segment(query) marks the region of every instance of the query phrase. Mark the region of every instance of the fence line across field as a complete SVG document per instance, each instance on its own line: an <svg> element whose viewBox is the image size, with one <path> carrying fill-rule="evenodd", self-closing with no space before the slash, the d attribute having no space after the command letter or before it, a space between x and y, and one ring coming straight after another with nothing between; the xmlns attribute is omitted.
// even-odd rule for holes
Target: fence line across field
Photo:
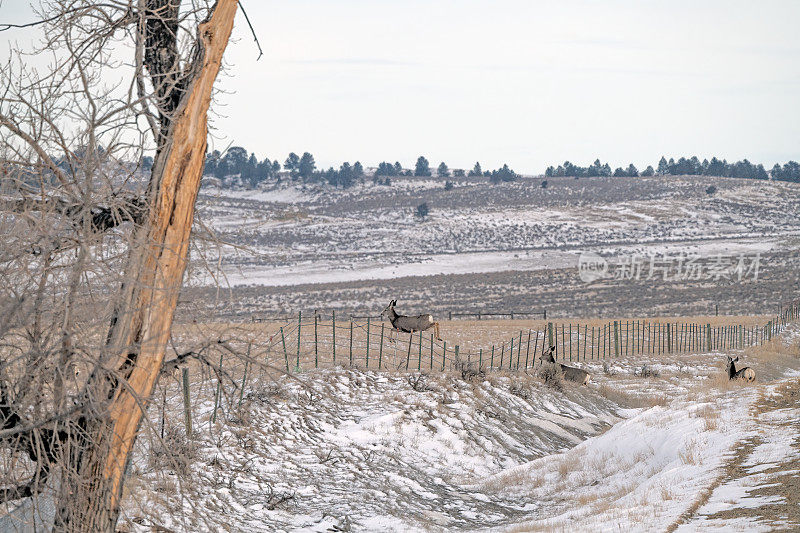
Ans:
<svg viewBox="0 0 800 533"><path fill-rule="evenodd" d="M433 335L425 332L409 334L394 331L388 323L368 317L363 322L348 317L341 321L334 312L326 316L315 314L308 316L298 312L297 319L280 327L258 351L275 361L281 360L284 369L291 372L338 365L351 365L366 369L417 370L446 370L456 364L465 364L484 370L523 370L535 365L547 347L555 346L557 359L568 361L599 360L622 355L688 353L698 353L729 349L739 349L764 343L782 330L788 322L797 318L798 304L792 304L765 325L719 325L697 322L637 320L614 320L598 325L548 322L544 327L522 330L505 341L479 349L466 350L458 345L435 339Z"/></svg>
<svg viewBox="0 0 800 533"><path fill-rule="evenodd" d="M499 319L521 319L539 317L547 321L547 309L540 311L521 311L495 310L483 311L447 312L448 320L471 318L479 320ZM294 316L284 316L260 317L255 315L250 317L251 322L259 323L262 322L276 322L289 323L294 320ZM354 320L380 320L382 315L349 315L343 316L340 314L339 319L346 318ZM321 319L325 318L330 319L335 311L330 312L311 311L307 312L300 312L306 316L317 314Z"/></svg>
<svg viewBox="0 0 800 533"><path fill-rule="evenodd" d="M254 367L283 369L289 374L320 368L342 366L362 369L429 372L471 369L481 371L525 371L542 362L542 355L549 346L555 346L555 358L565 361L586 361L612 359L621 356L647 354L699 353L730 349L739 349L764 344L781 332L800 315L800 304L794 303L781 309L777 316L763 325L727 325L713 326L709 323L672 321L667 322L644 320L614 320L598 325L547 322L544 327L523 329L504 342L475 350L462 350L459 345L436 339L433 334L421 333L405 334L394 331L386 322L369 317L363 322L352 319L338 320L334 311L326 321L318 312L308 316L299 312L296 320L282 324L270 337L233 341L246 343L245 365L229 362L225 371L224 352L220 351L212 411L209 420L213 424L220 409L227 411L241 405ZM189 369L184 367L182 371L182 388L186 434L192 435L192 420ZM222 386L223 375L236 385L231 393ZM161 430L163 436L165 400L162 405ZM211 381L203 378L201 386L210 385Z"/></svg>

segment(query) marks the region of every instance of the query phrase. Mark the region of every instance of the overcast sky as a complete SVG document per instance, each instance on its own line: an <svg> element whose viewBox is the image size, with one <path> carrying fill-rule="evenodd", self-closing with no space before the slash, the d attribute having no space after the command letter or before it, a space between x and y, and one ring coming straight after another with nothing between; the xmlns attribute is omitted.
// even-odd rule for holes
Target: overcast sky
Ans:
<svg viewBox="0 0 800 533"><path fill-rule="evenodd" d="M614 166L655 164L661 155L745 158L768 165L800 157L800 0L618 1L578 1L540 2L528 0L470 1L307 0L277 1L252 0L243 2L265 51L261 61L241 13L226 57L230 67L220 86L228 92L217 97L214 146L221 149L232 143L254 151L258 157L284 160L288 152L312 151L320 167L359 160L366 166L397 159L408 168L421 153L435 165L444 160L452 168L472 166L477 159L487 169L506 163L521 173L542 173L547 165L569 160L583 166L598 157ZM0 14L19 16L18 2L4 1Z"/></svg>

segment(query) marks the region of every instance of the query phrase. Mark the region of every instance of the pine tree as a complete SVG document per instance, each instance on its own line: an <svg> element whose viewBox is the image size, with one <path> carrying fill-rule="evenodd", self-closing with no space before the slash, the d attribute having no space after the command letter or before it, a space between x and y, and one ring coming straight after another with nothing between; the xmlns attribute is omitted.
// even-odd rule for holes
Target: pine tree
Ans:
<svg viewBox="0 0 800 533"><path fill-rule="evenodd" d="M478 176L482 176L483 174L480 163L476 161L475 165L471 171L467 174L471 177Z"/></svg>
<svg viewBox="0 0 800 533"><path fill-rule="evenodd" d="M298 175L299 171L300 158L295 152L291 152L284 163L284 169L289 171L292 178L294 178Z"/></svg>
<svg viewBox="0 0 800 533"><path fill-rule="evenodd" d="M440 177L448 177L450 176L450 172L448 166L443 162L441 162L437 170L437 176Z"/></svg>
<svg viewBox="0 0 800 533"><path fill-rule="evenodd" d="M424 156L420 156L416 163L414 175L417 176L431 176L431 172L428 160Z"/></svg>
<svg viewBox="0 0 800 533"><path fill-rule="evenodd" d="M665 157L663 156L662 156L658 164L656 173L659 175L665 175L669 174L669 170L668 163Z"/></svg>
<svg viewBox="0 0 800 533"><path fill-rule="evenodd" d="M297 172L299 176L306 180L311 177L313 173L316 169L315 161L313 155L308 152L304 152L297 166Z"/></svg>

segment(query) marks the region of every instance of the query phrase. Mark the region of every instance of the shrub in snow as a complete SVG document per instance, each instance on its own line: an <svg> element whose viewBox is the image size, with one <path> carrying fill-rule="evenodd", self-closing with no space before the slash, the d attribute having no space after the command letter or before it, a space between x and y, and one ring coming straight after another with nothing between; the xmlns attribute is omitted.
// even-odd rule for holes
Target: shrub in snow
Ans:
<svg viewBox="0 0 800 533"><path fill-rule="evenodd" d="M637 375L641 377L659 377L659 371L655 369L651 368L645 363L638 371L634 368L634 375Z"/></svg>
<svg viewBox="0 0 800 533"><path fill-rule="evenodd" d="M563 390L562 373L560 368L557 364L549 363L545 363L539 368L538 376L545 384L554 388L559 391Z"/></svg>
<svg viewBox="0 0 800 533"><path fill-rule="evenodd" d="M428 377L426 374L422 373L423 374L412 374L407 377L407 380L411 388L417 392L423 392L433 390L432 387L429 386L427 381Z"/></svg>

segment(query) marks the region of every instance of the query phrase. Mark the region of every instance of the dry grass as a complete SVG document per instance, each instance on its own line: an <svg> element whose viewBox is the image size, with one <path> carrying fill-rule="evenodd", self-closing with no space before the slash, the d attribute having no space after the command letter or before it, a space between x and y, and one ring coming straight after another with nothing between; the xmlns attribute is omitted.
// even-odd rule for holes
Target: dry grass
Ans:
<svg viewBox="0 0 800 533"><path fill-rule="evenodd" d="M768 341L761 345L751 346L744 351L748 358L755 358L763 361L772 360L779 357L790 356L796 357L800 356L800 346L787 346L779 336Z"/></svg>
<svg viewBox="0 0 800 533"><path fill-rule="evenodd" d="M569 453L560 457L560 460L558 464L558 474L563 477L568 475L571 473L577 471L581 467L582 463L577 453Z"/></svg>
<svg viewBox="0 0 800 533"><path fill-rule="evenodd" d="M583 492L578 494L575 500L581 507L596 502L600 497L597 492Z"/></svg>
<svg viewBox="0 0 800 533"><path fill-rule="evenodd" d="M681 460L684 464L693 465L699 464L700 456L697 449L698 445L694 439L688 442L685 450L679 452L679 456Z"/></svg>
<svg viewBox="0 0 800 533"><path fill-rule="evenodd" d="M526 488L539 488L544 482L543 476L536 474L524 469L517 469L510 472L501 474L494 477L482 485L483 489L489 492L501 492L513 488L525 487Z"/></svg>
<svg viewBox="0 0 800 533"><path fill-rule="evenodd" d="M707 404L696 411L695 416L704 420L704 431L713 431L718 429L720 416L718 408L708 404Z"/></svg>
<svg viewBox="0 0 800 533"><path fill-rule="evenodd" d="M664 394L633 394L619 388L612 387L601 383L598 389L598 393L615 404L625 408L648 408L656 406L666 406L669 402L669 398Z"/></svg>

